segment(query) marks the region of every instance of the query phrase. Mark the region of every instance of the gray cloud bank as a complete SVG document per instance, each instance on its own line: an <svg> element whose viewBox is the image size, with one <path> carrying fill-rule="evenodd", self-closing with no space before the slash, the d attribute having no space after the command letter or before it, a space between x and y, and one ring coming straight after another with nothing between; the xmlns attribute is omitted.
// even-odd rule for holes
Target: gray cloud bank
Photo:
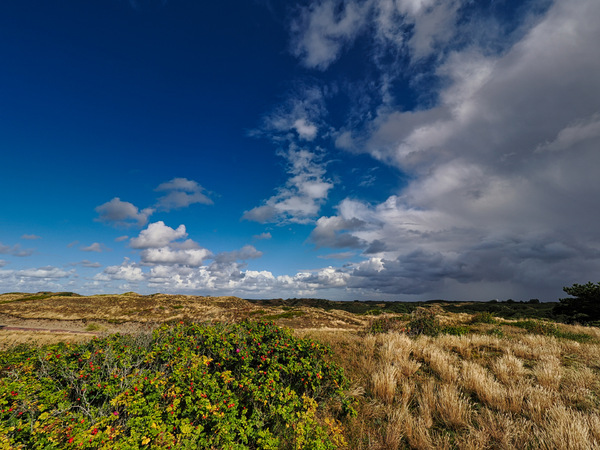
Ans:
<svg viewBox="0 0 600 450"><path fill-rule="evenodd" d="M475 296L500 289L523 297L529 293L556 298L562 285L597 279L600 267L599 197L600 132L600 3L592 0L556 2L540 17L532 17L519 41L501 52L491 52L476 43L456 49L450 48L434 71L443 81L435 107L413 111L383 110L361 130L341 130L338 146L364 152L412 176L408 187L376 206L349 198L340 203L336 216L320 218L310 238L316 245L337 248L364 248L370 259L348 270L350 287L400 294L444 293L451 296ZM311 59L308 42L303 48L306 63L329 60L318 55ZM397 44L411 47L411 41Z"/></svg>

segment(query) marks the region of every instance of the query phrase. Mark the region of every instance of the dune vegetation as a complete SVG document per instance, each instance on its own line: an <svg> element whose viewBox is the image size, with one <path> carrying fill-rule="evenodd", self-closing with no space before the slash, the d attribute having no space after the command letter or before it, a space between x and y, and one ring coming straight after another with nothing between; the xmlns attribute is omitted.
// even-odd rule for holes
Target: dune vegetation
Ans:
<svg viewBox="0 0 600 450"><path fill-rule="evenodd" d="M361 335L330 333L312 333L313 337L332 346L339 361L353 381L352 392L360 398L357 417L346 419L345 427L348 446L353 449L444 448L475 449L500 448L583 449L600 448L600 332L598 328L566 326L532 321L537 327L506 321L484 324L446 315L447 326L440 325L429 334L412 335L405 330Z"/></svg>
<svg viewBox="0 0 600 450"><path fill-rule="evenodd" d="M58 312L67 302L82 301L79 312L73 307L64 333L56 333L55 343L36 342L34 333L28 344L6 344L0 355L0 448L170 448L397 449L484 449L507 448L540 449L600 449L600 328L565 324L522 314L505 319L476 305L398 304L344 304L356 312L338 310L335 303L311 300L249 302L233 298L154 297L131 294L96 300L111 305L118 322L107 316L93 322L88 319L95 298L69 296L11 297L0 309L5 321L22 321L39 326L52 315L52 326L59 327ZM167 324L154 321L160 311L169 312ZM78 327L80 332L67 342L68 331ZM521 303L521 310L536 308L536 303Z"/></svg>

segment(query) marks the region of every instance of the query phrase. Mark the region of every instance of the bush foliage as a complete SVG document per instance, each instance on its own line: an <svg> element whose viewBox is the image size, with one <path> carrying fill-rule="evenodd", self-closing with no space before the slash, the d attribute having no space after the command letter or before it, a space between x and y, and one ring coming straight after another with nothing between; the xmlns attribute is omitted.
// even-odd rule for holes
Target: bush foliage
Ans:
<svg viewBox="0 0 600 450"><path fill-rule="evenodd" d="M585 324L600 321L600 283L595 283L589 282L583 285L575 284L570 287L564 287L563 289L567 294L573 297L563 298L559 300L560 303L553 308L553 313L560 316L564 316L569 322L577 322Z"/></svg>
<svg viewBox="0 0 600 450"><path fill-rule="evenodd" d="M424 308L419 306L411 315L411 319L408 325L410 335L418 335L422 334L430 336L435 336L439 334L441 330L437 315L440 311L439 308L434 307Z"/></svg>
<svg viewBox="0 0 600 450"><path fill-rule="evenodd" d="M324 449L335 448L343 443L340 426L332 412L338 415L353 413L352 402L343 395L347 382L341 369L329 361L330 349L312 340L295 338L291 333L268 322L246 322L236 325L205 325L180 323L174 326L164 326L145 336L113 335L81 344L60 344L37 348L22 346L0 354L0 448L54 449L85 448L201 448L241 449L252 448L305 448ZM322 406L329 403L330 413L324 415Z"/></svg>

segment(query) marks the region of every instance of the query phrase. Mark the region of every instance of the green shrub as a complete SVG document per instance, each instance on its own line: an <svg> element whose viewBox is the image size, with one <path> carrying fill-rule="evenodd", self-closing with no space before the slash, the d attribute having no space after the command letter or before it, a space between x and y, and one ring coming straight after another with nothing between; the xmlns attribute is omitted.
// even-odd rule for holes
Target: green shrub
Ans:
<svg viewBox="0 0 600 450"><path fill-rule="evenodd" d="M309 339L295 338L291 332L267 322L245 322L237 325L216 325L180 324L158 328L152 335L113 335L83 344L59 344L38 348L22 346L0 354L0 448L27 449L129 449L142 448L255 449L300 448L333 449L343 444L340 428L335 418L319 420L319 408L334 400L340 404L339 414L353 413L353 403L343 394L348 383L339 367L329 362L330 348Z"/></svg>
<svg viewBox="0 0 600 450"><path fill-rule="evenodd" d="M512 323L511 325L524 329L531 333L536 334L551 336L555 336L558 332L558 328L555 323L547 322L536 320L526 320Z"/></svg>
<svg viewBox="0 0 600 450"><path fill-rule="evenodd" d="M368 326L366 332L372 334L385 333L393 331L398 332L407 332L408 329L402 317L388 316L383 316L385 317L378 318L372 321Z"/></svg>
<svg viewBox="0 0 600 450"><path fill-rule="evenodd" d="M525 329L531 333L538 334L576 341L582 343L596 342L596 338L586 333L578 333L560 330L557 324L543 321L528 320L514 323L512 325Z"/></svg>
<svg viewBox="0 0 600 450"><path fill-rule="evenodd" d="M277 314L269 315L264 316L265 319L270 320L285 319L297 317L302 316L306 314L304 311L285 311L287 312Z"/></svg>
<svg viewBox="0 0 600 450"><path fill-rule="evenodd" d="M90 331L90 332L94 331L98 331L103 329L104 328L100 325L95 323L89 323L85 328L86 331Z"/></svg>
<svg viewBox="0 0 600 450"><path fill-rule="evenodd" d="M484 311L484 312L475 313L471 320L471 323L474 324L482 323L489 324L493 324L497 323L497 319L494 317L493 313Z"/></svg>
<svg viewBox="0 0 600 450"><path fill-rule="evenodd" d="M497 327L492 328L489 330L487 332L488 335L494 336L499 338L503 338L504 337L504 333L502 329L501 328L497 326Z"/></svg>
<svg viewBox="0 0 600 450"><path fill-rule="evenodd" d="M437 314L438 310L434 307L425 308L423 307L418 307L411 315L411 319L408 324L409 332L413 336L422 334L431 336L435 336L439 334L441 330Z"/></svg>
<svg viewBox="0 0 600 450"><path fill-rule="evenodd" d="M583 333L565 332L561 331L557 331L555 335L556 337L575 341L581 343L588 343L597 342L596 338L588 334Z"/></svg>

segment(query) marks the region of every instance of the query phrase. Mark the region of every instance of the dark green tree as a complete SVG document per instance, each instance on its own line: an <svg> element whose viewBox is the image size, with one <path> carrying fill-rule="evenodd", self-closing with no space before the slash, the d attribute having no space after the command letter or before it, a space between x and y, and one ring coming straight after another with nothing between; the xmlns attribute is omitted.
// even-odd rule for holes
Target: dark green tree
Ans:
<svg viewBox="0 0 600 450"><path fill-rule="evenodd" d="M575 284L570 287L564 287L563 290L572 297L559 299L560 303L553 308L553 314L561 316L565 316L569 322L577 322L585 324L596 321L600 321L600 282L596 283L588 282L586 285Z"/></svg>

